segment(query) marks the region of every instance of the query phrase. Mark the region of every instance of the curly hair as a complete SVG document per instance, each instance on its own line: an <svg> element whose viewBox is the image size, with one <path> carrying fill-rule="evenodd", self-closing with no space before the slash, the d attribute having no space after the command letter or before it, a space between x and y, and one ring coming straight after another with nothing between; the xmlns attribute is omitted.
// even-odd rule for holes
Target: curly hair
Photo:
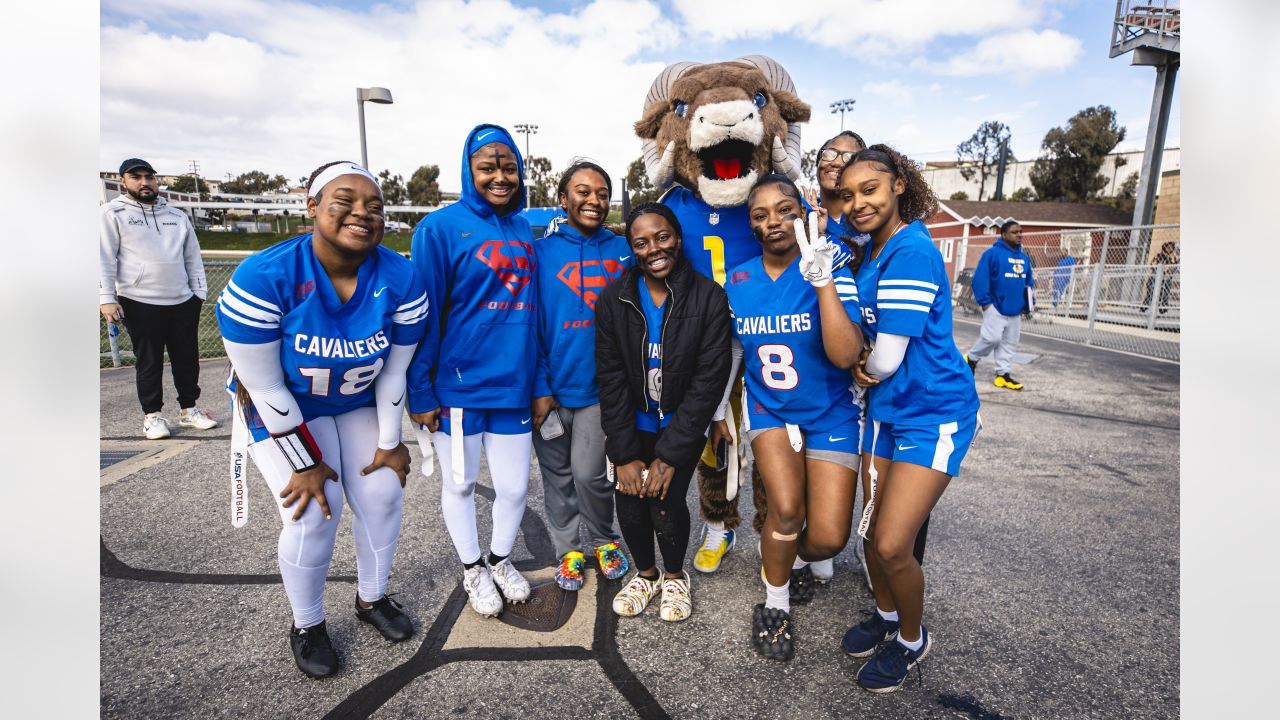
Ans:
<svg viewBox="0 0 1280 720"><path fill-rule="evenodd" d="M938 201L922 174L918 164L886 144L876 144L858 152L840 171L841 179L848 169L860 162L873 162L881 171L889 173L894 179L904 180L905 190L898 199L898 211L900 219L907 224L917 220L926 220L937 211Z"/></svg>

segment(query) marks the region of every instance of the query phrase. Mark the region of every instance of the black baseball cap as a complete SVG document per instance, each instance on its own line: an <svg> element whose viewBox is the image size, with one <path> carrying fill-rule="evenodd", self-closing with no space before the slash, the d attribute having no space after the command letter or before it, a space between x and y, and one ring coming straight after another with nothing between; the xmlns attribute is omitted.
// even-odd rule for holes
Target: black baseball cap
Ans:
<svg viewBox="0 0 1280 720"><path fill-rule="evenodd" d="M154 174L156 172L148 162L139 158L128 158L121 164L119 172L122 175L132 170L139 168L143 168Z"/></svg>

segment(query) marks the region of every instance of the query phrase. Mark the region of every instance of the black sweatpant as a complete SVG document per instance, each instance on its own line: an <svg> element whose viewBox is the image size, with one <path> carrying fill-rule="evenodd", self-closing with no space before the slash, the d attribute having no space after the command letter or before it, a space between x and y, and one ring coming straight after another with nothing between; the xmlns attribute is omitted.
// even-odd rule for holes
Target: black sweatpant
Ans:
<svg viewBox="0 0 1280 720"><path fill-rule="evenodd" d="M164 356L167 348L171 364L171 369L180 409L194 406L200 394L199 380L198 324L203 301L193 295L188 301L170 306L149 304L121 296L118 299L124 313L124 323L132 343L136 359L136 384L139 401L145 414L159 412L163 405L162 379Z"/></svg>
<svg viewBox="0 0 1280 720"><path fill-rule="evenodd" d="M654 497L640 498L615 491L616 507L621 533L632 556L634 569L642 570L655 566L654 537L662 555L664 570L673 573L681 571L688 548L691 522L686 498L697 462L684 467L677 467L664 501ZM659 429L658 433L639 432L642 459L648 466L655 457L655 446L663 431Z"/></svg>

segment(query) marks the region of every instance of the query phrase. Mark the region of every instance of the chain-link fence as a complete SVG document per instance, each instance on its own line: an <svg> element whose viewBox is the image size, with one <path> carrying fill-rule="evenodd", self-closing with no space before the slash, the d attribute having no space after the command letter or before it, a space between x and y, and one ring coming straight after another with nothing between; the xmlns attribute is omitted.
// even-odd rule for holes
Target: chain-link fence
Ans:
<svg viewBox="0 0 1280 720"><path fill-rule="evenodd" d="M207 299L202 308L198 331L198 344L200 357L224 357L225 353L215 314L216 300L240 261L211 259L206 256L204 263L208 289ZM121 323L119 334L116 339L119 352L119 364L123 366L132 366L135 360L132 346L127 332ZM100 367L113 367L114 363L106 322L100 322Z"/></svg>
<svg viewBox="0 0 1280 720"><path fill-rule="evenodd" d="M1180 226L1174 225L1151 226L1027 233L1023 236L1023 249L1031 257L1035 275L1035 311L1022 332L1176 361L1180 360ZM981 312L972 296L972 266L959 272L955 286L957 318L979 321ZM969 256L975 266L983 249L971 247Z"/></svg>

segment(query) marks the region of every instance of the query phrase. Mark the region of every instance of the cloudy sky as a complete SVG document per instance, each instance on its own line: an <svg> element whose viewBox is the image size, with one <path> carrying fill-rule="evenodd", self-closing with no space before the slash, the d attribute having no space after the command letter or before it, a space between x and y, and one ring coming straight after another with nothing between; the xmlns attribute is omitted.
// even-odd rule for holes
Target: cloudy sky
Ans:
<svg viewBox="0 0 1280 720"><path fill-rule="evenodd" d="M354 88L377 85L392 89L394 105L365 105L371 168L409 175L422 164L439 164L443 189L458 190L462 140L478 122L537 124L530 149L561 168L574 156L592 157L618 177L641 150L631 128L652 79L669 63L684 60L711 62L757 53L772 56L789 70L801 96L814 107L814 118L803 130L806 150L839 131L840 118L829 111L831 101L853 97L857 104L844 123L872 142L888 142L920 161L954 159L954 148L984 120L997 119L1013 128L1013 150L1022 159L1036 156L1044 133L1086 106L1105 104L1115 108L1128 133L1121 149L1143 147L1155 70L1107 57L1114 3L1107 0L663 0L527 1L519 0L398 0L375 4L337 0L221 0L217 2L101 0L101 170L114 170L125 156L145 156L161 173L185 172L196 159L203 176L218 178L258 169L295 180L330 159L360 159ZM1166 146L1179 147L1180 116L1176 99Z"/></svg>

